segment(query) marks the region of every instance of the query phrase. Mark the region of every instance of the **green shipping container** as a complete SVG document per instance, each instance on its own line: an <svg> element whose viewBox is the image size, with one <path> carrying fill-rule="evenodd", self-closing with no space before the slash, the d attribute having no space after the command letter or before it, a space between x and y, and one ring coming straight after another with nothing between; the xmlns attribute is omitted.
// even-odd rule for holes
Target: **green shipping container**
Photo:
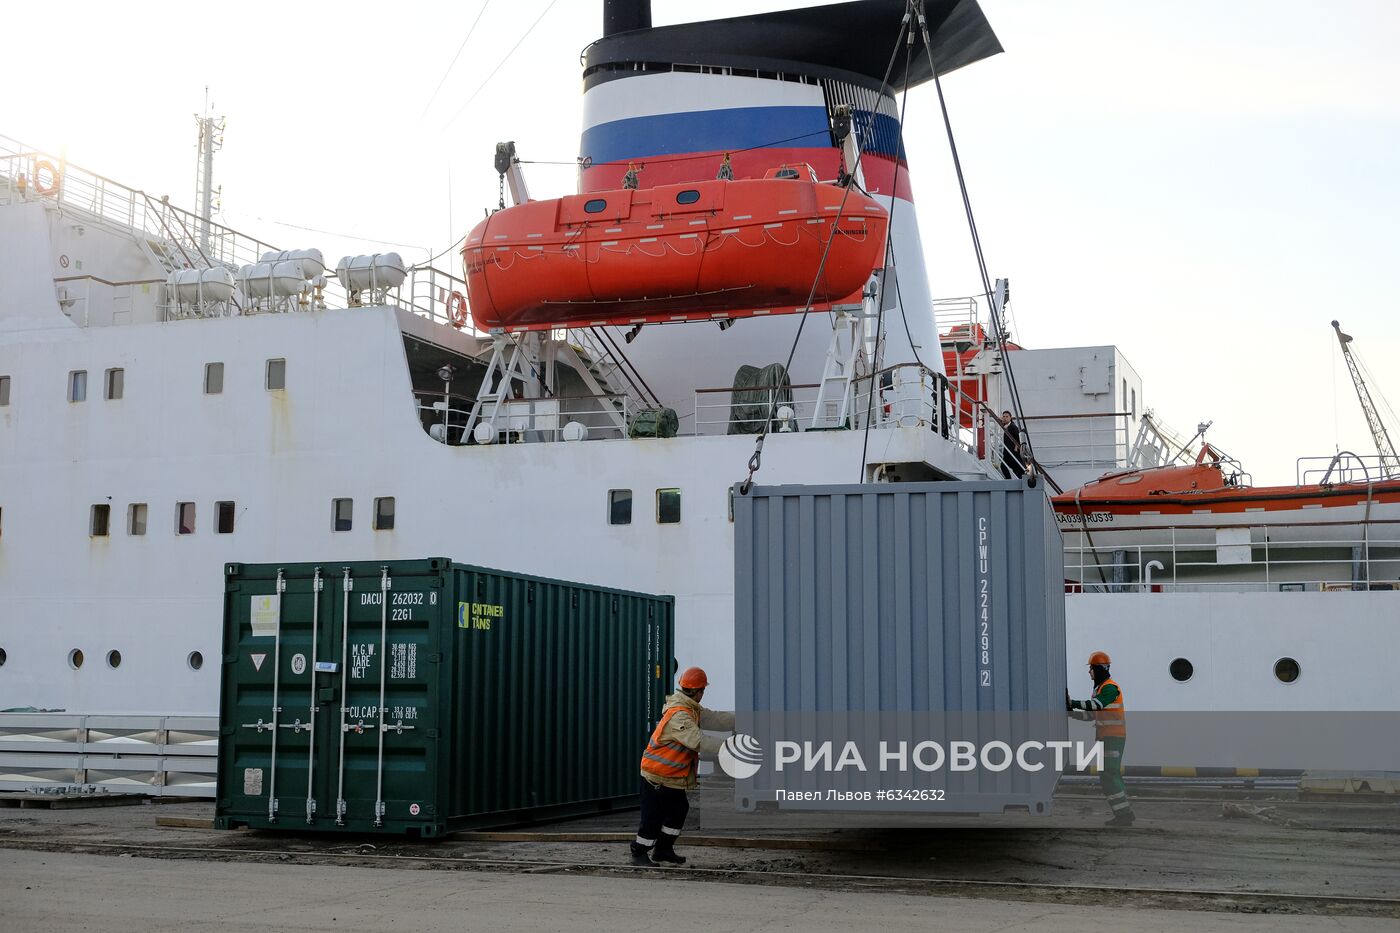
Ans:
<svg viewBox="0 0 1400 933"><path fill-rule="evenodd" d="M462 566L441 558L414 561L273 565L228 564L226 572L216 826L411 834L429 837L464 827L507 823L636 805L640 753L660 713L673 676L674 599Z"/></svg>

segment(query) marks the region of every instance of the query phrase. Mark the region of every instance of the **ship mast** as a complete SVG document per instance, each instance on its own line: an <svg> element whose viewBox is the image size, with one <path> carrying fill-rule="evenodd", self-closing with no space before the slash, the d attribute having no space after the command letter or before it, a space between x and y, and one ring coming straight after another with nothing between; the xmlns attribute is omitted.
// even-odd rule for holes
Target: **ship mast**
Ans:
<svg viewBox="0 0 1400 933"><path fill-rule="evenodd" d="M196 192L196 201L199 211L199 242L201 250L207 253L209 245L209 233L215 198L222 190L213 188L213 154L222 148L225 118L211 116L207 86L204 115L195 117L199 132Z"/></svg>

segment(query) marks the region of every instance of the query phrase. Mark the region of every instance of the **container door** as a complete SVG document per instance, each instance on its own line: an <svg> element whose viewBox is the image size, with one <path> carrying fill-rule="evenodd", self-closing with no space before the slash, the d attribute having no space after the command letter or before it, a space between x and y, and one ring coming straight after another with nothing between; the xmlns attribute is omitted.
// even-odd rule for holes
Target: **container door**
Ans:
<svg viewBox="0 0 1400 933"><path fill-rule="evenodd" d="M291 571L277 570L275 577L248 579L229 588L230 625L225 637L222 730L231 752L221 756L225 773L221 775L220 812L257 826L295 826L313 822L317 811L313 790L318 749L325 736L320 698L315 688L316 642L320 638L330 607L322 570L301 568Z"/></svg>
<svg viewBox="0 0 1400 933"><path fill-rule="evenodd" d="M396 577L390 568L359 566L345 569L335 584L335 608L327 628L326 660L321 666L328 675L320 690L327 739L321 748L320 807L325 828L408 831L431 835L441 830L438 782L444 777L436 766L438 733L436 718L441 647L437 644L443 601L441 573L404 571Z"/></svg>

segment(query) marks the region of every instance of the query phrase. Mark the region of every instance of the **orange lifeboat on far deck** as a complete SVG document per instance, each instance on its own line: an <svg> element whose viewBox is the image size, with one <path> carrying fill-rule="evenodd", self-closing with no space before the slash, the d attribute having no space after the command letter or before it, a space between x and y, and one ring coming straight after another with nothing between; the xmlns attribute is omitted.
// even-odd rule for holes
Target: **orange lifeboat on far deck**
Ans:
<svg viewBox="0 0 1400 933"><path fill-rule="evenodd" d="M807 310L823 311L839 305L858 305L871 273L883 264L889 217L885 208L861 191L818 181L809 165L772 169L764 179L724 180L590 193L527 203L493 213L469 234L463 252L472 317L481 330L525 331L569 327L724 319Z"/></svg>

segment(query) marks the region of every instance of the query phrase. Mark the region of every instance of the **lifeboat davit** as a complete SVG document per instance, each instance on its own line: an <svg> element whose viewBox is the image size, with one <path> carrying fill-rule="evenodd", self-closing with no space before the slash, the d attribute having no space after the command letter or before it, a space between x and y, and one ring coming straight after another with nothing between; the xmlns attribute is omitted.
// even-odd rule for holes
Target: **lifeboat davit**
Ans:
<svg viewBox="0 0 1400 933"><path fill-rule="evenodd" d="M493 213L469 233L463 252L472 317L480 330L525 331L569 327L722 319L857 305L872 272L883 264L889 217L885 208L863 192L820 181L806 164L771 170L764 179L722 180L597 192L526 203Z"/></svg>

